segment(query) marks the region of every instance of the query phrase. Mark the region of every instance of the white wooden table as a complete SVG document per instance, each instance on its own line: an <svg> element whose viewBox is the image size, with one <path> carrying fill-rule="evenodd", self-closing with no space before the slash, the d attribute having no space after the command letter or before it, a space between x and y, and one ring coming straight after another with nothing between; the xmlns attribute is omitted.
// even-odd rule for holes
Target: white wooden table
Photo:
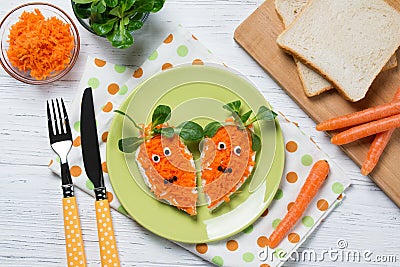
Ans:
<svg viewBox="0 0 400 267"><path fill-rule="evenodd" d="M72 102L87 55L97 56L116 63L137 67L159 44L168 32L180 23L195 34L205 45L229 65L243 73L257 85L273 106L301 125L304 132L313 137L317 142L346 172L353 183L342 206L336 209L303 245L301 249L310 248L317 250L336 248L337 239L345 239L351 249L369 250L376 254L395 254L398 258L397 267L400 263L400 210L369 178L361 175L357 166L342 152L330 143L324 133L316 132L314 123L233 40L234 30L263 0L167 0L165 8L158 14L151 16L133 47L126 50L115 49L102 39L92 35L79 25L81 37L81 52L77 63L72 71L60 81L44 86L32 86L17 82L0 69L0 195L0 267L18 266L31 267L66 266L61 205L60 180L48 170L47 165L52 152L49 146L46 126L45 99L61 97L68 103ZM122 266L209 266L212 265L172 243L149 232L117 212L112 211ZM93 199L77 189L87 257L89 266L100 266ZM0 2L0 18L17 5L28 1L13 0ZM297 263L297 265L338 266L334 261ZM69 1L53 0L53 4L60 6L73 16ZM341 263L351 267L357 263Z"/></svg>

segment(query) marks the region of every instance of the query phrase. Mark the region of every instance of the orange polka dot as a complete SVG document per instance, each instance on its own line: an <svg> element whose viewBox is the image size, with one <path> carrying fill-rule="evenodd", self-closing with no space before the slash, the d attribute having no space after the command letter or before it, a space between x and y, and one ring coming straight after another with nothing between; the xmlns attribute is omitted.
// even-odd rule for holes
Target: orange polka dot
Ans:
<svg viewBox="0 0 400 267"><path fill-rule="evenodd" d="M290 233L288 236L288 238L289 242L294 243L298 243L300 240L300 236L296 233Z"/></svg>
<svg viewBox="0 0 400 267"><path fill-rule="evenodd" d="M102 135L102 137L101 137L103 142L107 142L108 134L108 132L104 132Z"/></svg>
<svg viewBox="0 0 400 267"><path fill-rule="evenodd" d="M295 152L296 150L297 152L298 147L297 143L293 141L289 141L286 145L286 150L291 153Z"/></svg>
<svg viewBox="0 0 400 267"><path fill-rule="evenodd" d="M237 250L238 246L238 242L235 240L229 240L228 242L227 240L226 246L229 251L233 251Z"/></svg>
<svg viewBox="0 0 400 267"><path fill-rule="evenodd" d="M293 172L289 172L288 174L287 172L286 179L289 183L296 183L298 179L298 177L297 173Z"/></svg>
<svg viewBox="0 0 400 267"><path fill-rule="evenodd" d="M120 89L118 85L114 83L111 83L108 87L108 91L111 95L115 95L119 90Z"/></svg>
<svg viewBox="0 0 400 267"><path fill-rule="evenodd" d="M81 138L79 135L73 142L73 146L76 147L80 146L81 144Z"/></svg>
<svg viewBox="0 0 400 267"><path fill-rule="evenodd" d="M204 65L204 62L200 59L194 59L192 63L192 65Z"/></svg>
<svg viewBox="0 0 400 267"><path fill-rule="evenodd" d="M174 38L173 35L174 34L169 34L165 40L163 42L166 44L168 44L172 42Z"/></svg>
<svg viewBox="0 0 400 267"><path fill-rule="evenodd" d="M264 264L266 263L262 264L261 263L260 267L272 267L268 264Z"/></svg>
<svg viewBox="0 0 400 267"><path fill-rule="evenodd" d="M287 211L289 211L292 207L294 204L294 202L290 202L287 206Z"/></svg>
<svg viewBox="0 0 400 267"><path fill-rule="evenodd" d="M138 78L142 77L143 73L143 69L141 68L137 68L139 69L136 69L133 75L134 78Z"/></svg>
<svg viewBox="0 0 400 267"><path fill-rule="evenodd" d="M107 191L106 195L107 193L107 197L108 201L110 203L113 201L114 197L112 193Z"/></svg>
<svg viewBox="0 0 400 267"><path fill-rule="evenodd" d="M106 162L103 162L102 165L102 169L104 173L108 173L107 165Z"/></svg>
<svg viewBox="0 0 400 267"><path fill-rule="evenodd" d="M113 104L111 102L107 102L107 103L103 108L103 110L104 112L108 112L112 111L113 107Z"/></svg>
<svg viewBox="0 0 400 267"><path fill-rule="evenodd" d="M49 164L48 165L49 168L53 163L53 160L50 160Z"/></svg>
<svg viewBox="0 0 400 267"><path fill-rule="evenodd" d="M257 242L258 246L262 248L266 247L269 243L269 239L265 236L260 236L257 240Z"/></svg>
<svg viewBox="0 0 400 267"><path fill-rule="evenodd" d="M200 243L202 244L196 244L196 251L201 254L205 254L208 250L208 245L204 243Z"/></svg>
<svg viewBox="0 0 400 267"><path fill-rule="evenodd" d="M165 70L173 67L174 66L170 63L166 63L162 65L162 70Z"/></svg>
<svg viewBox="0 0 400 267"><path fill-rule="evenodd" d="M269 212L268 208L262 213L261 217L263 217L267 216Z"/></svg>
<svg viewBox="0 0 400 267"><path fill-rule="evenodd" d="M96 58L95 59L94 61L96 66L101 67L105 66L106 65L106 61Z"/></svg>
<svg viewBox="0 0 400 267"><path fill-rule="evenodd" d="M192 34L192 38L195 40L198 40L198 38Z"/></svg>
<svg viewBox="0 0 400 267"><path fill-rule="evenodd" d="M80 167L76 165L74 167L73 165L70 169L70 172L73 177L77 177L81 175L82 171Z"/></svg>
<svg viewBox="0 0 400 267"><path fill-rule="evenodd" d="M319 199L321 200L318 200L317 204L317 208L321 211L326 211L329 207L329 206L328 202L324 199Z"/></svg>

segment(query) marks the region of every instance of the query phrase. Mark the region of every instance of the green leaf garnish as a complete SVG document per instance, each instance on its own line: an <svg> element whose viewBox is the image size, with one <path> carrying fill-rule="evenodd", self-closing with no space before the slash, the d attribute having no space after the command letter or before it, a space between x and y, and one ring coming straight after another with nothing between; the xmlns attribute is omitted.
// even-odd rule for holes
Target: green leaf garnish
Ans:
<svg viewBox="0 0 400 267"><path fill-rule="evenodd" d="M119 150L125 153L131 153L135 152L144 141L144 138L134 137L129 137L121 139L120 139L118 143Z"/></svg>
<svg viewBox="0 0 400 267"><path fill-rule="evenodd" d="M114 7L118 4L118 0L104 0L107 6L112 8Z"/></svg>
<svg viewBox="0 0 400 267"><path fill-rule="evenodd" d="M113 29L115 23L115 19L114 21L111 20L106 23L102 24L96 23L92 23L91 27L96 33L97 34L103 36L107 34Z"/></svg>
<svg viewBox="0 0 400 267"><path fill-rule="evenodd" d="M236 113L238 116L240 113L241 102L242 101L239 100L235 101L228 103L227 104L223 106L223 108L233 113Z"/></svg>
<svg viewBox="0 0 400 267"><path fill-rule="evenodd" d="M164 105L160 105L158 106L157 106L153 113L152 118L152 127L153 129L157 126L164 123L169 120L171 112L171 108L168 106Z"/></svg>
<svg viewBox="0 0 400 267"><path fill-rule="evenodd" d="M135 121L134 121L132 117L129 116L129 115L122 111L118 110L114 110L114 112L127 117L134 125L138 130L142 130L142 128L137 125Z"/></svg>
<svg viewBox="0 0 400 267"><path fill-rule="evenodd" d="M91 5L89 4L76 4L72 6L75 13L79 18L84 19L88 19L90 17L91 13Z"/></svg>
<svg viewBox="0 0 400 267"><path fill-rule="evenodd" d="M246 122L249 118L252 112L251 110L242 115L240 117L242 123L246 123Z"/></svg>
<svg viewBox="0 0 400 267"><path fill-rule="evenodd" d="M222 123L215 121L206 125L206 127L204 129L204 136L211 138L212 137L215 135L219 128L223 126Z"/></svg>
<svg viewBox="0 0 400 267"><path fill-rule="evenodd" d="M255 151L259 151L261 148L261 140L254 132L250 131L252 142L252 150Z"/></svg>
<svg viewBox="0 0 400 267"><path fill-rule="evenodd" d="M156 128L154 128L153 131L155 134L160 134L166 137L171 138L174 136L175 132L174 128L170 127L166 127L164 128L160 128L162 129Z"/></svg>
<svg viewBox="0 0 400 267"><path fill-rule="evenodd" d="M199 140L203 138L204 134L203 128L198 124L194 122L190 121L186 121L178 126L176 129L178 132L180 137L185 140L188 141L195 141Z"/></svg>

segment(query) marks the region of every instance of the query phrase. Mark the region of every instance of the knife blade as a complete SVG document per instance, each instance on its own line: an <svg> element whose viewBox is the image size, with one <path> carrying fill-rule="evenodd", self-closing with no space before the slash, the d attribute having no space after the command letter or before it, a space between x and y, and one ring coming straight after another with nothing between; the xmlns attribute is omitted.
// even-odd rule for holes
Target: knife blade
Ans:
<svg viewBox="0 0 400 267"><path fill-rule="evenodd" d="M105 191L103 174L101 165L101 161L99 149L98 139L94 108L92 90L90 87L85 89L82 100L81 111L81 118L80 122L81 134L81 143L84 166L87 175L90 180L94 186L97 200L105 199L106 195ZM101 192L104 191L104 194Z"/></svg>
<svg viewBox="0 0 400 267"><path fill-rule="evenodd" d="M90 87L85 89L82 100L81 109L81 118L80 122L81 136L81 143L85 172L94 185L94 190L96 199L95 204L98 233L100 252L102 267L111 266L120 267L118 252L114 232L108 199L106 189L104 183L104 179L101 165L101 161L96 124L92 90Z"/></svg>

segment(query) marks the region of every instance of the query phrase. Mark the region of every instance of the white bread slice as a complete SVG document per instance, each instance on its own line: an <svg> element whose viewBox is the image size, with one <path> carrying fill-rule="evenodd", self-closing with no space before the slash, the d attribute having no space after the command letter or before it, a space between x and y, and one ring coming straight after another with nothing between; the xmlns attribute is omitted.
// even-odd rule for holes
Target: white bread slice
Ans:
<svg viewBox="0 0 400 267"><path fill-rule="evenodd" d="M294 57L299 77L302 83L305 94L309 97L315 96L320 94L326 91L334 88L334 86L319 74L298 60ZM296 18L300 14L304 8L309 2L309 0L275 0L275 8L283 23L286 29ZM395 53L383 68L382 71L385 71L397 67L397 59Z"/></svg>
<svg viewBox="0 0 400 267"><path fill-rule="evenodd" d="M349 100L355 102L364 98L373 81L400 45L400 14L383 0L354 0L350 1L344 0L312 0L299 17L277 39L278 45L289 53L294 55L307 64L311 66L326 78Z"/></svg>

